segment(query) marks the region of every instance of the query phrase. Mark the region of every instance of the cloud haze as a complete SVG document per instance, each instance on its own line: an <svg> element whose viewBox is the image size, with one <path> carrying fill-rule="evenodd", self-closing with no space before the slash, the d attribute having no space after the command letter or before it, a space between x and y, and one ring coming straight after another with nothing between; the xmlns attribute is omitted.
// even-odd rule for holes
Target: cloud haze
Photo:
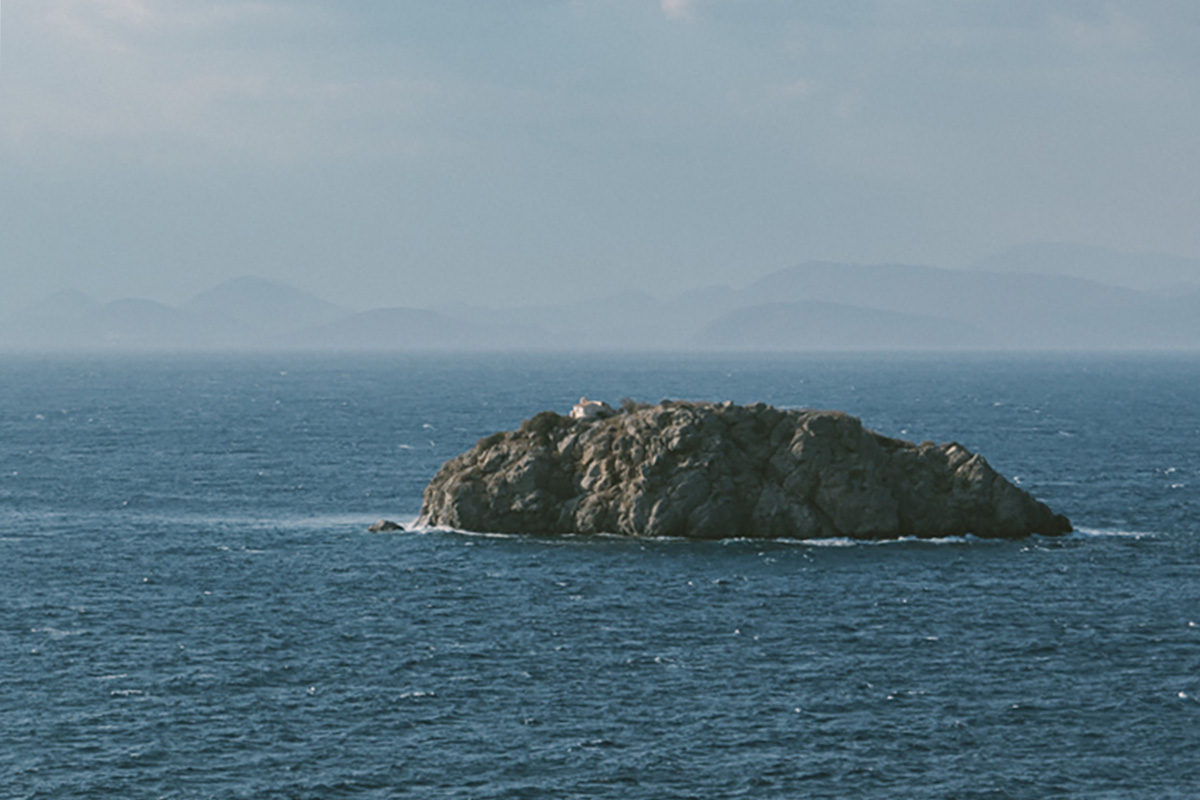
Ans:
<svg viewBox="0 0 1200 800"><path fill-rule="evenodd" d="M131 294L176 303L224 279L247 273L283 280L349 307L467 302L556 301L629 287L663 295L709 283L742 283L808 259L961 265L1022 242L1051 240L1200 257L1200 161L1193 152L1200 129L1200 7L1190 2L829 3L768 0L581 0L519 4L234 0L7 0L0 32L0 315L60 289L79 288L105 300Z"/></svg>
<svg viewBox="0 0 1200 800"><path fill-rule="evenodd" d="M691 3L690 0L661 0L661 6L664 13L669 19L685 19L689 18L691 14L690 7Z"/></svg>

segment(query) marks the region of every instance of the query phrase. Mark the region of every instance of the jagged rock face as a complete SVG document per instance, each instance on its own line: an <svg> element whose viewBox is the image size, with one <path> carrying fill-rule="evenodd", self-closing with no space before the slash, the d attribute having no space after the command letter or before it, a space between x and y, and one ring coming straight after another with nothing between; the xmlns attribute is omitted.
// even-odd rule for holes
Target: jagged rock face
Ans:
<svg viewBox="0 0 1200 800"><path fill-rule="evenodd" d="M858 419L839 412L777 409L763 404L743 405L670 402L626 411L604 419L571 419L547 410L525 421L517 431L493 434L444 465L426 489L419 524L473 531L545 534L576 532L700 538L937 537L969 534L993 538L1015 538L1035 533L1054 535L1070 532L1070 522L997 474L982 458L955 444L913 444L868 431Z"/></svg>

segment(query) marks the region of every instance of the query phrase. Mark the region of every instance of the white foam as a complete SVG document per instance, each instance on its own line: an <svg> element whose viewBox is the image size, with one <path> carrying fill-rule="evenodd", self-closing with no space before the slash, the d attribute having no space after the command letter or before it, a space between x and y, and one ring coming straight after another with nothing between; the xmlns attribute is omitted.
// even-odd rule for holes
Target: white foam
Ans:
<svg viewBox="0 0 1200 800"><path fill-rule="evenodd" d="M1141 539L1144 538L1155 538L1158 534L1146 531L1135 531L1120 529L1106 529L1076 528L1074 532L1068 536L1079 538L1102 538L1115 537Z"/></svg>
<svg viewBox="0 0 1200 800"><path fill-rule="evenodd" d="M89 631L83 628L66 630L52 627L39 627L30 629L30 633L38 633L45 634L53 638L60 638L85 634Z"/></svg>
<svg viewBox="0 0 1200 800"><path fill-rule="evenodd" d="M1013 541L1001 538L982 538L974 535L931 537L906 536L887 539L859 539L848 537L832 537L801 539L785 537L772 538L752 537L730 537L713 540L674 536L645 537L611 533L584 534L567 532L552 535L471 531L442 526L415 526L415 519L413 525L406 525L406 533L425 534L447 533L467 537L505 539L535 539L550 544L569 542L591 541L596 539L629 541L643 544L648 542L663 543L676 542L694 544L701 542L726 546L753 544L760 546L768 544L808 547L854 547L902 545L935 545L997 544ZM1056 539L1062 537L1034 537L1048 539Z"/></svg>
<svg viewBox="0 0 1200 800"><path fill-rule="evenodd" d="M1004 540L986 540L969 534L964 536L924 537L908 536L885 539L858 539L847 537L837 537L802 539L784 538L769 540L774 542L812 547L849 547L907 545L915 544L926 545L958 545Z"/></svg>
<svg viewBox="0 0 1200 800"><path fill-rule="evenodd" d="M424 534L452 534L460 536L479 538L487 538L504 539L521 538L528 535L496 532L485 532L469 531L440 526L432 527L409 527L407 533Z"/></svg>

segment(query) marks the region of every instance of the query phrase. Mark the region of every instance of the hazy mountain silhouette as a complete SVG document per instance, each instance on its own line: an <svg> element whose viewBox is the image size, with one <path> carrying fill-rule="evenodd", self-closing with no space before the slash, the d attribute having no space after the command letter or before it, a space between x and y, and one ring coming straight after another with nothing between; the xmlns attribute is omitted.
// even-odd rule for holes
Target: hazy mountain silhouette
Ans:
<svg viewBox="0 0 1200 800"><path fill-rule="evenodd" d="M125 298L101 305L80 320L84 324L78 332L81 337L92 337L96 346L114 349L215 349L237 344L242 331L234 331L212 319L152 301L133 298Z"/></svg>
<svg viewBox="0 0 1200 800"><path fill-rule="evenodd" d="M602 300L575 306L561 335L586 331L582 344L610 343L613 348L857 349L948 348L972 347L1034 349L1159 348L1200 347L1200 293L1152 294L1069 276L972 271L903 264L868 265L810 262L775 272L740 289L713 287L687 292L647 310L641 303L632 316Z"/></svg>
<svg viewBox="0 0 1200 800"><path fill-rule="evenodd" d="M997 346L1029 348L1109 346L1111 337L1105 330L1105 316L1143 308L1152 300L1138 292L1071 277L978 272L909 265L850 265L821 262L810 262L773 273L745 288L738 297L743 304L807 300L885 311L896 311L954 320L987 333Z"/></svg>
<svg viewBox="0 0 1200 800"><path fill-rule="evenodd" d="M40 350L174 350L221 349L236 345L246 330L233 330L219 320L195 314L152 301L134 298L125 298L102 304L96 303L78 292L61 292L27 309L0 326L0 348Z"/></svg>
<svg viewBox="0 0 1200 800"><path fill-rule="evenodd" d="M739 350L991 348L1157 349L1200 348L1200 287L1144 292L1071 275L1039 273L1030 260L1026 271L955 270L904 264L866 265L810 262L779 270L740 289L727 286L700 287L660 301L631 286L609 296L564 304L495 309L448 305L438 309L384 308L354 314L281 282L248 277L227 281L175 308L146 300L126 299L100 305L76 291L56 294L0 324L0 349L53 350L479 350ZM1191 261L1179 259L1161 275L1186 276Z"/></svg>
<svg viewBox="0 0 1200 800"><path fill-rule="evenodd" d="M871 309L817 301L803 301L790 303L771 303L741 308L708 323L688 343L700 349L755 351L844 350L914 350L994 347L997 343L982 330L955 320L901 312Z"/></svg>
<svg viewBox="0 0 1200 800"><path fill-rule="evenodd" d="M226 281L198 295L182 305L181 310L211 318L228 320L241 330L267 337L312 326L324 324L349 314L347 310L287 284L254 276L243 276Z"/></svg>
<svg viewBox="0 0 1200 800"><path fill-rule="evenodd" d="M227 281L177 307L131 297L99 305L80 292L60 292L19 313L0 328L0 347L40 350L219 350L268 347L270 335L328 321L348 313L328 302L283 283L252 277L243 277Z"/></svg>
<svg viewBox="0 0 1200 800"><path fill-rule="evenodd" d="M483 324L456 319L435 311L403 308L384 308L353 314L330 323L307 328L277 337L271 341L273 346L289 349L312 350L478 350L545 349L550 338L542 329L532 325Z"/></svg>
<svg viewBox="0 0 1200 800"><path fill-rule="evenodd" d="M646 348L647 343L655 343L654 349L668 348L682 343L684 337L672 336L671 323L665 318L663 302L643 292L628 290L617 293L561 305L534 305L511 308L486 308L462 305L443 305L435 309L447 316L468 323L483 323L508 328L536 324L541 338L536 349L599 349L621 350L633 348Z"/></svg>
<svg viewBox="0 0 1200 800"><path fill-rule="evenodd" d="M1145 253L1128 253L1095 246L1056 242L1021 244L975 262L969 269L981 271L1068 276L1087 279L1116 286L1147 291L1155 291L1189 285L1200 289L1200 260L1165 254Z"/></svg>
<svg viewBox="0 0 1200 800"><path fill-rule="evenodd" d="M827 262L809 262L777 271L740 289L724 286L703 287L660 302L632 292L551 309L532 307L472 313L475 318L537 320L562 346L584 349L774 349L1021 348L1159 348L1200 346L1200 300L1187 296L1164 297L1068 276L954 270L918 265L856 265Z"/></svg>

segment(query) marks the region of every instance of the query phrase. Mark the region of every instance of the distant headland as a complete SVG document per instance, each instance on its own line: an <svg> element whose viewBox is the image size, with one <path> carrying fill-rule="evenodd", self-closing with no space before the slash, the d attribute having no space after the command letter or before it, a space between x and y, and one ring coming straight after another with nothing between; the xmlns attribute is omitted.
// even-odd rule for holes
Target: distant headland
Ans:
<svg viewBox="0 0 1200 800"><path fill-rule="evenodd" d="M583 400L571 417L546 410L524 421L517 431L497 433L480 440L472 449L445 463L426 489L419 524L471 531L539 534L604 533L646 537L725 538L935 538L970 534L984 538L1017 538L1032 534L1061 535L1073 530L1069 521L996 473L984 459L957 444L911 443L869 431L858 419L837 411L783 410L766 405L665 401L655 406L625 402L620 410Z"/></svg>

